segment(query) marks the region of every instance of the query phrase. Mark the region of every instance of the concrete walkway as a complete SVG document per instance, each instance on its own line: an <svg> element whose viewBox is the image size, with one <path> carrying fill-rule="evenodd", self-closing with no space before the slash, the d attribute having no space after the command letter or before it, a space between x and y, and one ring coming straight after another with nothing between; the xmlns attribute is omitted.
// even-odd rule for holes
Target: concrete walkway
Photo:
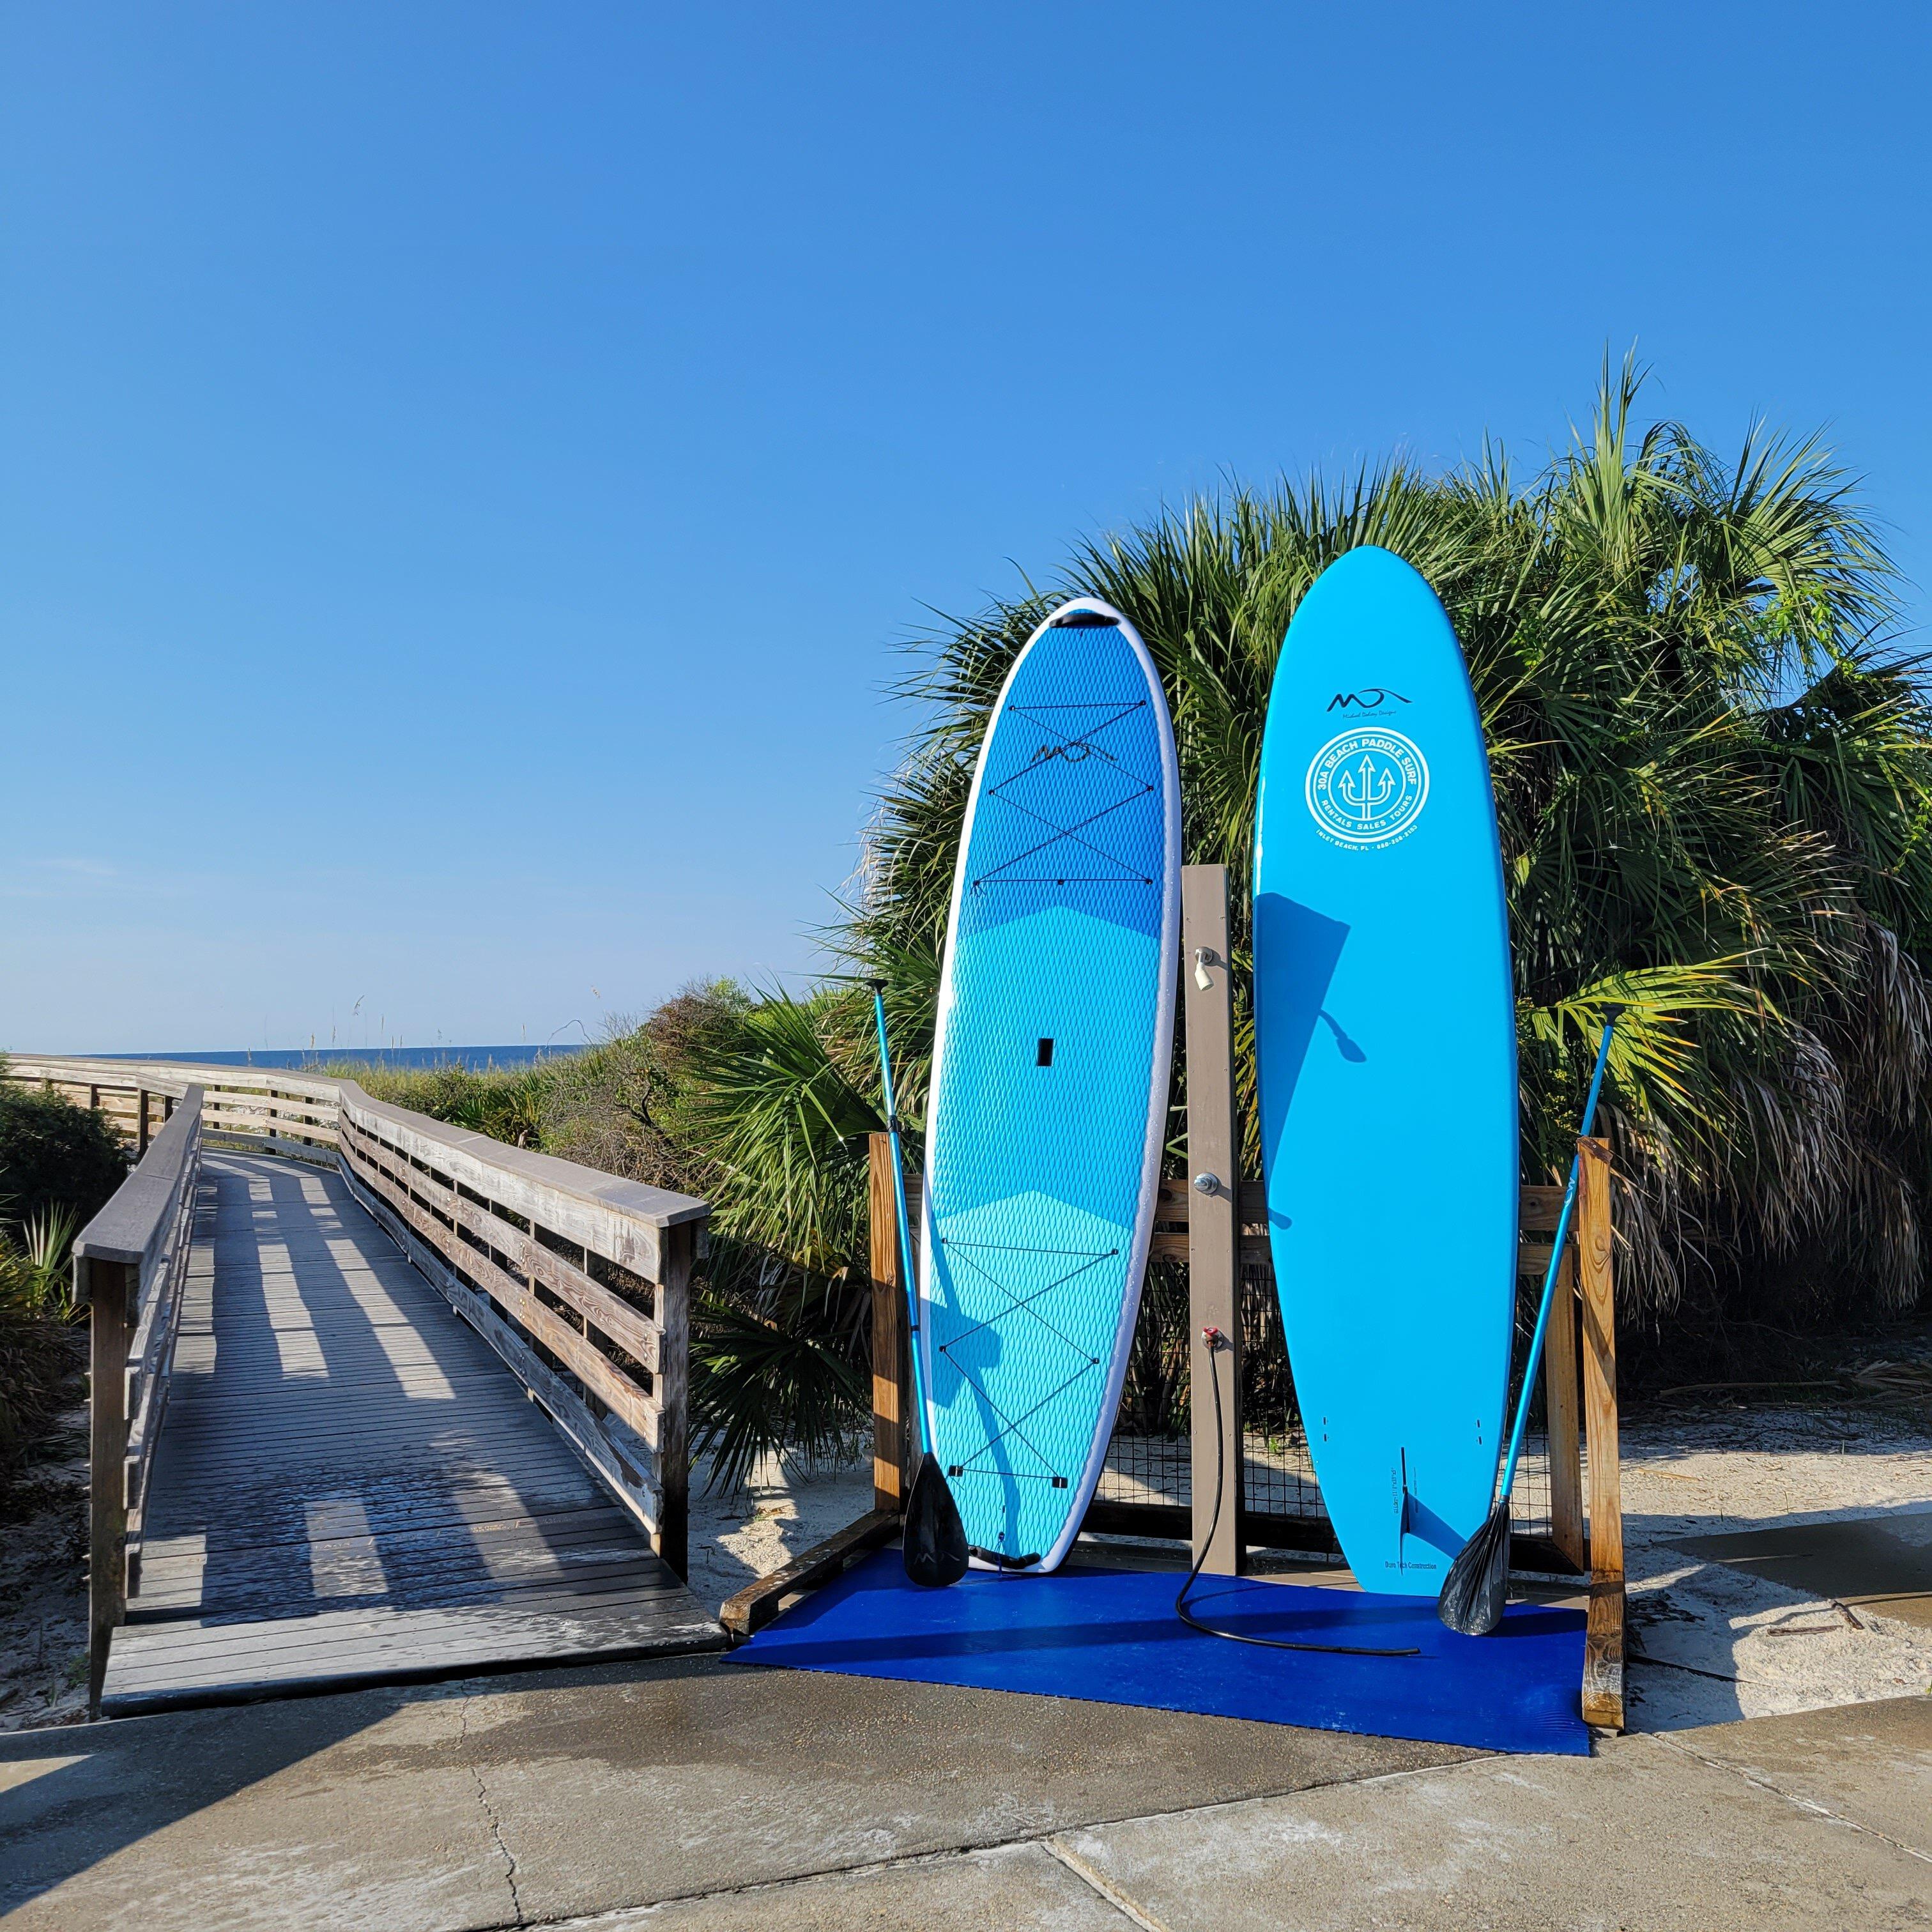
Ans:
<svg viewBox="0 0 1932 1932"><path fill-rule="evenodd" d="M1013 1926L1197 1928L1868 1928L1932 1926L1932 1698L1611 1741L1592 1760L1524 1759L1052 1700L727 1666L697 1657L159 1715L0 1740L0 1907L10 1932L213 1932L226 1927L442 1932L568 1920L668 1928Z"/></svg>

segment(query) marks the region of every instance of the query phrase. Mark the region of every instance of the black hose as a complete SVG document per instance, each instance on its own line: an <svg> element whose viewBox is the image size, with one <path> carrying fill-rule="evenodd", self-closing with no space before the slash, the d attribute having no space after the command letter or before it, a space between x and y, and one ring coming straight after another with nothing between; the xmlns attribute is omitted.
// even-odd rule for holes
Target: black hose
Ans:
<svg viewBox="0 0 1932 1932"><path fill-rule="evenodd" d="M1214 1510L1208 1535L1174 1601L1175 1614L1190 1628L1208 1636L1264 1648L1361 1657L1401 1658L1420 1655L1420 1648L1385 1648L1293 1642L1247 1635L1211 1626L1191 1614L1185 1601L1197 1581L1218 1528L1224 1496L1226 1454L1222 1401L1219 1380L1217 1336L1210 1334L1208 1343L1216 1418L1216 1474Z"/></svg>

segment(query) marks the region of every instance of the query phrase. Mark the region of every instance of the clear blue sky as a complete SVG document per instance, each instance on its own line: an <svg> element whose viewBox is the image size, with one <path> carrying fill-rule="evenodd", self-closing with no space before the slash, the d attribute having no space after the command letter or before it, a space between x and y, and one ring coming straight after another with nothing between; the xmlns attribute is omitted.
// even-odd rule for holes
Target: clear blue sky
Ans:
<svg viewBox="0 0 1932 1932"><path fill-rule="evenodd" d="M692 976L801 972L905 718L880 694L926 604L957 611L1055 566L1071 541L1206 485L1388 452L1450 464L1497 433L1535 460L1587 406L1602 351L1635 344L1658 373L1652 402L1724 445L1754 415L1830 433L1920 584L1932 554L1928 233L1932 14L1918 5L658 7L638 4L63 6L7 0L0 31L0 1045L77 1051L361 1042L508 1042L647 1006Z"/></svg>

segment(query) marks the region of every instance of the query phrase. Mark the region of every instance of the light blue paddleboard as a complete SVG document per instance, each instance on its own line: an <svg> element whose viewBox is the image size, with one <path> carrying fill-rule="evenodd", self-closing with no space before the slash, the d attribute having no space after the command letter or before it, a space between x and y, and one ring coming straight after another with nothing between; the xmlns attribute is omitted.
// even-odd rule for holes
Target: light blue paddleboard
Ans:
<svg viewBox="0 0 1932 1932"><path fill-rule="evenodd" d="M1507 1393L1516 1254L1519 1158L1515 1029L1508 932L1492 794L1477 706L1450 620L1424 578L1388 551L1362 547L1330 566L1305 596L1289 627L1273 686L1262 756L1255 861L1255 1003L1262 1152L1270 1231L1290 1361L1320 1490L1349 1565L1365 1589L1431 1595L1489 1509Z"/></svg>
<svg viewBox="0 0 1932 1932"><path fill-rule="evenodd" d="M929 1105L917 1332L927 1442L946 1472L972 1546L1002 1560L1056 1567L1073 1541L1099 1477L1126 1371L1157 1197L1170 1070L1178 943L1180 806L1172 728L1156 671L1137 634L1111 606L1080 598L1058 610L1017 657L989 722L964 821L942 974Z"/></svg>

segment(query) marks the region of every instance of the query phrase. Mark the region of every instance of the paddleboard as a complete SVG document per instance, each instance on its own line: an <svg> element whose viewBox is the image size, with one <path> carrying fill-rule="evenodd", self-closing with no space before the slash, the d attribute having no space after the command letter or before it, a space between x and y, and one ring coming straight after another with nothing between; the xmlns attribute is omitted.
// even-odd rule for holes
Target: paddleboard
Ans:
<svg viewBox="0 0 1932 1932"><path fill-rule="evenodd" d="M1143 643L1120 612L1084 598L1056 610L1016 658L992 716L974 776L957 865L940 990L928 1112L916 1332L927 1442L945 1471L980 1566L1051 1570L1071 1546L1099 1478L1126 1372L1158 1191L1171 1064L1178 923L1180 802L1172 725L1158 675Z"/></svg>
<svg viewBox="0 0 1932 1932"><path fill-rule="evenodd" d="M1255 854L1254 984L1261 1135L1269 1229L1291 1366L1320 1491L1348 1564L1364 1588L1433 1595L1456 1553L1486 1516L1504 1424L1513 1317L1520 1175L1514 991L1498 832L1480 718L1450 620L1425 579L1389 551L1366 546L1344 554L1308 590L1290 624L1273 684L1261 760Z"/></svg>

